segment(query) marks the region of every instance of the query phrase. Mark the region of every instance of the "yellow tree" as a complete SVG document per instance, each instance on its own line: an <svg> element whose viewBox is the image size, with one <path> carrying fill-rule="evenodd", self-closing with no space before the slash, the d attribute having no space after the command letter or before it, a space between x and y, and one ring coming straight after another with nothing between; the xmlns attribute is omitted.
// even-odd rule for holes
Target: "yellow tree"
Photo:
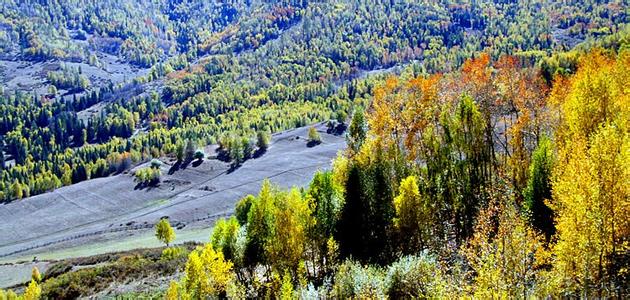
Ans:
<svg viewBox="0 0 630 300"><path fill-rule="evenodd" d="M473 283L467 290L474 298L485 299L509 299L518 298L527 299L533 297L537 290L538 268L546 257L543 245L543 240L520 216L512 198L499 198L496 194L485 210L481 211L478 217L474 235L461 250L467 259L473 271Z"/></svg>
<svg viewBox="0 0 630 300"><path fill-rule="evenodd" d="M569 91L552 93L559 96L553 99L560 107L561 124L557 132L558 142L558 163L554 169L554 179L552 183L553 207L556 213L557 243L554 248L555 260L553 273L557 289L575 295L604 297L611 296L610 292L620 290L626 270L620 266L619 257L630 250L628 238L630 234L630 150L629 120L630 116L630 94L627 89L630 78L630 53L622 52L616 60L596 50L582 58L577 72L568 82L568 87L555 87Z"/></svg>
<svg viewBox="0 0 630 300"><path fill-rule="evenodd" d="M167 248L168 247L170 243L174 240L176 236L174 231L169 222L167 219L161 219L156 225L155 230L155 234L156 238L166 244Z"/></svg>
<svg viewBox="0 0 630 300"><path fill-rule="evenodd" d="M32 280L37 281L35 282L40 283L42 279L41 275L37 267L33 267L32 270Z"/></svg>
<svg viewBox="0 0 630 300"><path fill-rule="evenodd" d="M201 249L197 249L191 252L185 267L186 276L184 277L182 285L184 289L183 293L189 296L193 299L202 299L225 296L229 285L235 280L235 276L232 270L233 266L232 262L225 260L221 251L215 251L209 242Z"/></svg>
<svg viewBox="0 0 630 300"><path fill-rule="evenodd" d="M41 289L35 280L31 280L24 293L23 298L25 300L35 300L40 299L41 293Z"/></svg>
<svg viewBox="0 0 630 300"><path fill-rule="evenodd" d="M165 300L179 300L178 292L179 286L176 281L171 281L168 288L166 293L164 297Z"/></svg>
<svg viewBox="0 0 630 300"><path fill-rule="evenodd" d="M413 253L423 249L425 247L430 234L430 228L432 223L431 210L427 202L423 200L418 187L416 176L410 176L402 180L399 189L399 194L394 200L394 207L396 211L396 216L394 223L402 239L403 244L405 244L407 250Z"/></svg>
<svg viewBox="0 0 630 300"><path fill-rule="evenodd" d="M299 268L300 262L304 257L307 243L307 229L314 224L314 220L312 216L312 212L309 201L301 195L297 189L294 188L288 193L275 198L276 200L272 213L273 224L271 227L271 232L265 245L266 255L273 267L282 273L288 271L296 276Z"/></svg>

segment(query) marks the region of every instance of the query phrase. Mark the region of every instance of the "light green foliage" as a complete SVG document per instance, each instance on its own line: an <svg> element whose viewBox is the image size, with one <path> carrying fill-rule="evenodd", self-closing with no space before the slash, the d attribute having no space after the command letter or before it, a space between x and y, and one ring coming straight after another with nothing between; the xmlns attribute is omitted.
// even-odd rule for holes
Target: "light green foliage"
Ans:
<svg viewBox="0 0 630 300"><path fill-rule="evenodd" d="M40 299L42 291L38 284L35 280L31 280L24 292L24 293L22 297L23 300L36 300Z"/></svg>
<svg viewBox="0 0 630 300"><path fill-rule="evenodd" d="M258 197L253 202L248 216L247 229L247 249L245 254L246 264L269 263L273 269L282 272L288 271L294 276L300 275L300 262L306 258L306 252L308 241L307 236L309 228L314 224L314 220L309 200L302 196L297 189L292 189L288 192L281 191L267 180L265 180Z"/></svg>
<svg viewBox="0 0 630 300"><path fill-rule="evenodd" d="M387 294L390 299L437 299L447 297L448 287L447 281L440 266L437 262L435 258L425 252L421 252L418 256L406 256L391 264L388 268L386 280Z"/></svg>
<svg viewBox="0 0 630 300"><path fill-rule="evenodd" d="M319 133L316 128L311 126L308 131L308 141L312 143L320 143L321 141L321 137Z"/></svg>
<svg viewBox="0 0 630 300"><path fill-rule="evenodd" d="M210 240L213 247L215 249L222 252L227 260L235 261L236 253L236 248L237 236L239 232L240 227L236 217L233 216L228 219L221 218L216 222L211 235Z"/></svg>
<svg viewBox="0 0 630 300"><path fill-rule="evenodd" d="M353 115L348 131L347 139L348 141L348 147L355 152L358 152L366 138L367 130L367 123L362 109L357 109Z"/></svg>
<svg viewBox="0 0 630 300"><path fill-rule="evenodd" d="M372 266L364 267L358 263L353 261L347 261L340 265L334 277L334 284L331 292L333 297L339 299L345 299L349 298L360 299L384 299L386 294L385 275L383 271Z"/></svg>
<svg viewBox="0 0 630 300"><path fill-rule="evenodd" d="M38 283L41 283L42 277L37 267L33 267L32 272L31 279Z"/></svg>
<svg viewBox="0 0 630 300"><path fill-rule="evenodd" d="M160 182L161 171L159 168L155 168L153 166L149 167L143 168L137 170L135 173L135 179L138 183L146 185L155 185Z"/></svg>
<svg viewBox="0 0 630 300"><path fill-rule="evenodd" d="M163 218L165 219L162 219L156 224L155 229L155 235L158 240L166 244L168 248L169 244L175 240L176 235L168 220L169 219Z"/></svg>
<svg viewBox="0 0 630 300"><path fill-rule="evenodd" d="M297 299L294 295L294 288L292 283L292 279L289 273L287 272L286 271L282 278L282 283L279 297L277 297L281 300L288 300Z"/></svg>
<svg viewBox="0 0 630 300"><path fill-rule="evenodd" d="M178 259L185 255L186 253L185 249L181 247L168 247L163 250L160 259L165 260L171 260Z"/></svg>
<svg viewBox="0 0 630 300"><path fill-rule="evenodd" d="M256 198L252 195L247 195L247 196L238 201L236 205L235 212L236 218L238 221L240 225L245 225L247 222L249 212L251 208L253 202Z"/></svg>
<svg viewBox="0 0 630 300"><path fill-rule="evenodd" d="M211 244L207 244L202 248L200 248L190 253L188 261L185 267L185 276L182 282L183 289L181 298L190 297L193 299L205 299L211 297L225 297L230 284L235 280L234 273L232 272L233 264L225 259L222 252L213 250Z"/></svg>
<svg viewBox="0 0 630 300"><path fill-rule="evenodd" d="M262 131L262 130L257 132L256 146L263 151L266 151L269 146L271 138L269 133L266 131Z"/></svg>

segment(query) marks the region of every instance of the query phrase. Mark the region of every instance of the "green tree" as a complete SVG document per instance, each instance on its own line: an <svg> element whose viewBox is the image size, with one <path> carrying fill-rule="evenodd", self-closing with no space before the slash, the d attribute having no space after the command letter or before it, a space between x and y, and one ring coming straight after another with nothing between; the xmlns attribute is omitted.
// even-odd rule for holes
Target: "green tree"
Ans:
<svg viewBox="0 0 630 300"><path fill-rule="evenodd" d="M316 144L321 142L321 137L319 133L315 127L311 126L308 131L308 140L310 143L314 143Z"/></svg>
<svg viewBox="0 0 630 300"><path fill-rule="evenodd" d="M529 171L529 175L526 188L524 192L525 206L530 218L532 225L537 229L544 233L547 241L549 241L551 237L555 232L555 228L553 222L553 211L545 204L545 200L551 200L551 176L553 165L553 155L551 141L547 138L542 138L537 148L532 155L532 160Z"/></svg>
<svg viewBox="0 0 630 300"><path fill-rule="evenodd" d="M358 152L366 138L367 134L367 122L364 115L363 110L357 109L354 114L351 121L347 137L348 147L354 151L355 153Z"/></svg>
<svg viewBox="0 0 630 300"><path fill-rule="evenodd" d="M222 218L217 221L213 229L210 239L212 245L214 249L222 252L227 260L235 261L237 235L240 227L236 217L232 217L226 220Z"/></svg>
<svg viewBox="0 0 630 300"><path fill-rule="evenodd" d="M165 219L162 219L156 224L155 229L155 235L158 240L166 244L167 248L171 242L175 240L176 235L168 220L169 219L163 218Z"/></svg>
<svg viewBox="0 0 630 300"><path fill-rule="evenodd" d="M256 145L260 150L264 152L268 149L270 142L270 138L271 140L270 134L266 131L261 130L257 132L257 136Z"/></svg>
<svg viewBox="0 0 630 300"><path fill-rule="evenodd" d="M240 225L246 225L248 220L248 215L251 208L252 204L257 199L252 195L247 195L247 196L238 201L235 208L235 212L236 218L238 221Z"/></svg>
<svg viewBox="0 0 630 300"><path fill-rule="evenodd" d="M191 252L185 267L185 275L182 286L184 290L181 297L187 299L184 294L192 299L225 298L228 287L235 279L234 273L232 271L233 265L230 261L225 259L221 251L215 251L211 244L207 243L203 248L195 250Z"/></svg>

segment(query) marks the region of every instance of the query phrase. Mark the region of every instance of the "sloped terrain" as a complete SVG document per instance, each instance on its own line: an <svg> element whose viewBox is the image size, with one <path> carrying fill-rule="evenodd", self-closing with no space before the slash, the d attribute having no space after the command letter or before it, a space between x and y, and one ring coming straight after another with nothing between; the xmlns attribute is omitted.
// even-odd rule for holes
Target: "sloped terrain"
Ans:
<svg viewBox="0 0 630 300"><path fill-rule="evenodd" d="M161 217L168 217L173 225L180 230L210 225L218 218L232 213L237 200L248 194L257 192L263 179L268 178L273 182L285 187L306 185L316 170L328 168L336 153L346 145L343 136L326 134L324 125L320 123L317 127L322 137L322 143L314 147L308 147L306 139L308 128L301 128L274 135L269 150L260 157L248 160L239 168L231 171L228 164L214 159L205 160L200 164L190 164L185 169L171 170L171 163L162 164L162 179L158 187L138 189L130 172L123 174L86 181L51 192L0 206L0 217L3 221L0 225L0 255L4 261L32 256L54 250L112 240L124 236L146 234Z"/></svg>

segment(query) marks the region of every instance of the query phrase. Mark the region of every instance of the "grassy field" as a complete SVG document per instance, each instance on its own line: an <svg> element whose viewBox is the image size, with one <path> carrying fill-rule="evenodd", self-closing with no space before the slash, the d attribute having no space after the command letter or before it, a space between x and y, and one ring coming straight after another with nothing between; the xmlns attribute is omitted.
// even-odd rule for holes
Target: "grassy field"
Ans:
<svg viewBox="0 0 630 300"><path fill-rule="evenodd" d="M114 241L86 244L63 249L31 254L27 256L19 256L6 259L0 259L0 288L4 288L26 282L30 279L32 268L35 266L43 272L47 269L51 261L80 257L85 257L99 254L143 248L149 248L163 246L155 237L152 231L148 231L141 234L131 236ZM211 228L195 228L176 231L176 244L183 243L188 241L207 242L211 232ZM35 255L40 262L32 262Z"/></svg>

